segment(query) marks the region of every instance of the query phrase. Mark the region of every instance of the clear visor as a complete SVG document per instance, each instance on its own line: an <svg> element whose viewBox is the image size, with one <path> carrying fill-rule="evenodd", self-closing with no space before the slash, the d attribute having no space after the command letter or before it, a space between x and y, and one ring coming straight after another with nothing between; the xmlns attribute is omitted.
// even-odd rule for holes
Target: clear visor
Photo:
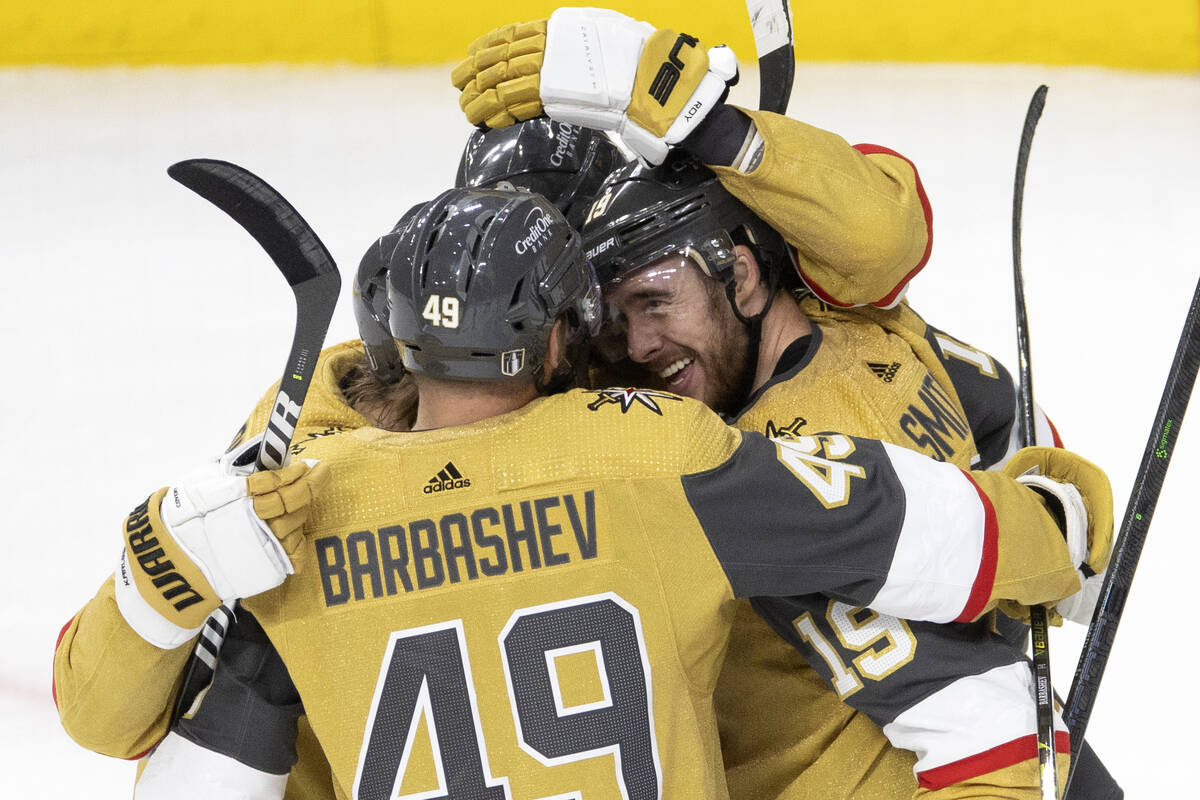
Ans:
<svg viewBox="0 0 1200 800"><path fill-rule="evenodd" d="M596 351L610 364L617 364L628 358L628 339L630 328L636 326L640 334L653 337L661 336L667 328L684 315L693 315L705 308L709 295L706 283L710 280L696 259L694 250L688 249L657 256L643 267L629 271L604 286L605 313L602 328L594 343Z"/></svg>

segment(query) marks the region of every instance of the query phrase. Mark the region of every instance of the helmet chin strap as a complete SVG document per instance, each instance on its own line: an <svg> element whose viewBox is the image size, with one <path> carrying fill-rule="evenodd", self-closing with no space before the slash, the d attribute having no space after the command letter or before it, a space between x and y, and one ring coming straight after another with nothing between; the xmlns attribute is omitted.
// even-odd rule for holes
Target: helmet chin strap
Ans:
<svg viewBox="0 0 1200 800"><path fill-rule="evenodd" d="M771 308L779 287L780 280L778 272L768 265L765 271L768 294L762 309L754 316L746 316L740 309L735 297L736 285L732 270L724 282L725 292L732 310L737 319L746 327L749 337L743 396L739 401L747 400L753 388L752 384L759 357L763 320Z"/></svg>

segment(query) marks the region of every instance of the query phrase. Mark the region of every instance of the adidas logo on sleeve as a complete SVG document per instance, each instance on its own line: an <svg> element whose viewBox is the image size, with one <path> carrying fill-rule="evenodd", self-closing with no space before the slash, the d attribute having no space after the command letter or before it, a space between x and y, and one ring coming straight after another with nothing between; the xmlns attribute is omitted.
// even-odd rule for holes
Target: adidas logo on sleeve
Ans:
<svg viewBox="0 0 1200 800"><path fill-rule="evenodd" d="M451 460L434 476L430 479L423 488L423 492L427 494L469 487L471 483L469 479L464 477L455 466Z"/></svg>

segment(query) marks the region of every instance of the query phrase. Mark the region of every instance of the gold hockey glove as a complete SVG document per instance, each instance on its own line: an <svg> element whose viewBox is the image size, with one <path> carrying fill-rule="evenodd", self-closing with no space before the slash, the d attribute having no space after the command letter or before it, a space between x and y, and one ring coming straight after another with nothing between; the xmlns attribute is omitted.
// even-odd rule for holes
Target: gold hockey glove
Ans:
<svg viewBox="0 0 1200 800"><path fill-rule="evenodd" d="M1067 450L1049 447L1028 447L1017 451L1004 466L1002 471L1038 492L1063 529L1071 559L1077 566L1081 588L1076 594L1048 607L1052 624L1061 624L1060 612L1068 618L1086 624L1099 594L1096 590L1109 561L1113 540L1114 520L1112 490L1106 475L1098 466ZM1008 615L1028 621L1028 608L1015 603L1002 603L1000 607Z"/></svg>
<svg viewBox="0 0 1200 800"><path fill-rule="evenodd" d="M560 8L547 20L505 26L478 39L468 48L468 57L452 70L452 83L463 92L459 101L470 122L496 128L545 113L554 119L598 130L611 130L646 161L660 164L671 146L685 139L723 99L730 84L737 82L737 58L727 46L705 49L695 37L651 26L610 10L589 8Z"/></svg>

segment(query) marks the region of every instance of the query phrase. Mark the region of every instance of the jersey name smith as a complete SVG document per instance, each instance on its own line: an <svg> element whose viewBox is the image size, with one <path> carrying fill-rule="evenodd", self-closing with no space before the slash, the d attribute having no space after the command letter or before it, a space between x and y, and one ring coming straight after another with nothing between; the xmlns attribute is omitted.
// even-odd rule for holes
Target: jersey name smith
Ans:
<svg viewBox="0 0 1200 800"><path fill-rule="evenodd" d="M590 490L578 494L572 493L452 513L340 536L325 536L314 541L326 607L364 600L423 590L468 581L594 559L598 555L595 492Z"/></svg>

